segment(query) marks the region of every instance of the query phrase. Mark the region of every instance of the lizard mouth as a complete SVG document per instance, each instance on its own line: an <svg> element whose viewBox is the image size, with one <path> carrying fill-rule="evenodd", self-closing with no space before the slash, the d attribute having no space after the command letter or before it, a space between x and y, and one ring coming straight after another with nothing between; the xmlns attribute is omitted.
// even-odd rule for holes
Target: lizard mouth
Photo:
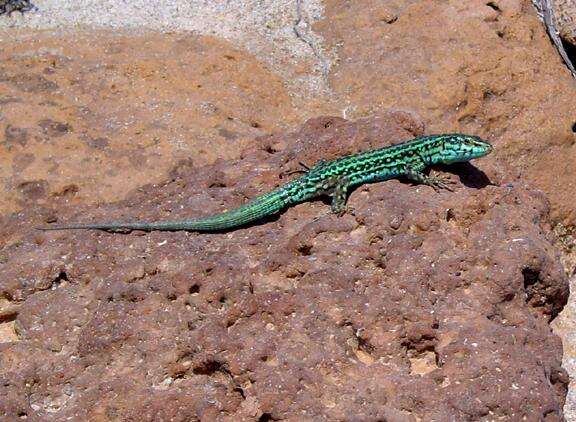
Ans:
<svg viewBox="0 0 576 422"><path fill-rule="evenodd" d="M473 155L477 156L479 157L484 156L492 152L493 150L493 146L487 142L478 140L479 141L475 141L473 147L476 151Z"/></svg>
<svg viewBox="0 0 576 422"><path fill-rule="evenodd" d="M481 145L484 150L485 150L486 154L491 153L493 150L493 146L490 144L486 142L483 142Z"/></svg>

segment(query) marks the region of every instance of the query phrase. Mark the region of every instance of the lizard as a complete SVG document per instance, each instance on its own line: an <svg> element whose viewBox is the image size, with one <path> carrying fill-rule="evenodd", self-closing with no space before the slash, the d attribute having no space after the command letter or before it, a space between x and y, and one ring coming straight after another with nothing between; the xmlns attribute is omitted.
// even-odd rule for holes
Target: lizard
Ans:
<svg viewBox="0 0 576 422"><path fill-rule="evenodd" d="M479 137L455 133L423 136L398 144L342 157L329 161L320 160L303 175L237 208L208 217L181 221L137 222L78 223L37 227L41 230L94 229L112 231L151 230L212 232L236 228L277 213L286 208L322 195L332 196L331 210L339 216L346 212L346 203L349 192L362 184L383 181L404 176L414 182L431 186L437 191L441 189L451 190L447 178L427 176L423 171L431 165L464 162L487 155L493 150L492 145Z"/></svg>

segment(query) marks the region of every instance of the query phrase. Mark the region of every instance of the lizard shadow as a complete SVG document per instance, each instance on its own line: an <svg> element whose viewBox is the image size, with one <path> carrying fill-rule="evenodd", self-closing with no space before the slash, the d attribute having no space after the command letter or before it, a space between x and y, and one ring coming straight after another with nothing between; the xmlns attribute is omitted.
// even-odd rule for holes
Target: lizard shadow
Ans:
<svg viewBox="0 0 576 422"><path fill-rule="evenodd" d="M139 232L149 233L154 231L173 232L184 232L202 234L224 234L236 231L240 229L259 226L267 224L278 220L280 216L287 210L283 210L275 214L266 216L252 222L247 223L230 228L224 229L204 230L196 230L176 229L170 230L166 229L162 230L140 229L132 229L128 228L116 229L96 229L96 230L113 234L128 235Z"/></svg>
<svg viewBox="0 0 576 422"><path fill-rule="evenodd" d="M265 216L257 220L234 227L226 229L215 230L208 232L203 232L192 230L188 231L191 233L205 233L218 234L216 233L224 234L236 231L240 229L262 226L270 223L278 221L283 214L287 212L290 207L289 207L270 215ZM330 195L326 194L311 199L305 202L310 203L318 202L330 207L332 200Z"/></svg>
<svg viewBox="0 0 576 422"><path fill-rule="evenodd" d="M455 163L448 165L443 165L433 166L434 169L438 169L450 173L454 174L459 177L461 183L467 187L478 189L482 189L489 185L494 185L483 171L468 162L463 162L459 163Z"/></svg>

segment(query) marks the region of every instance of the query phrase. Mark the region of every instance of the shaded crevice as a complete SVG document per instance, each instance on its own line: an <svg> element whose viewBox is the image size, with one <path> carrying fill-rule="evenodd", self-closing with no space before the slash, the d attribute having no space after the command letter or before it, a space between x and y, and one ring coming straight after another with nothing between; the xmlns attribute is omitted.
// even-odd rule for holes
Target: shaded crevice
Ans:
<svg viewBox="0 0 576 422"><path fill-rule="evenodd" d="M234 377L230 371L227 367L225 363L215 359L209 359L199 363L194 366L192 370L193 374L198 375L203 375L212 376L219 372L229 378L233 381Z"/></svg>
<svg viewBox="0 0 576 422"><path fill-rule="evenodd" d="M563 42L560 37L558 28L556 22L553 6L551 0L533 0L533 4L535 5L539 16L544 23L549 36L554 45L558 51L564 62L571 72L572 76L576 78L576 70L574 67L573 63L566 50Z"/></svg>
<svg viewBox="0 0 576 422"><path fill-rule="evenodd" d="M358 349L371 356L373 355L375 351L375 347L367 340L357 335L356 336L358 343Z"/></svg>
<svg viewBox="0 0 576 422"><path fill-rule="evenodd" d="M535 284L539 279L539 271L532 269L527 267L527 268L522 269L522 272L524 288L526 289Z"/></svg>
<svg viewBox="0 0 576 422"><path fill-rule="evenodd" d="M193 373L197 375L206 375L210 376L219 371L222 371L223 367L221 363L217 361L213 360L208 360L210 361L203 362L199 365L193 368Z"/></svg>
<svg viewBox="0 0 576 422"><path fill-rule="evenodd" d="M272 155L280 151L273 147L273 145L269 144L268 144L263 147L264 151Z"/></svg>
<svg viewBox="0 0 576 422"><path fill-rule="evenodd" d="M309 27L310 23L303 17L302 10L302 0L296 0L296 19L293 26L293 30L297 38L309 46L317 60L319 61L322 69L322 75L325 82L328 86L329 81L328 79L330 66L329 62L324 56L320 48L311 36L309 36L303 28Z"/></svg>
<svg viewBox="0 0 576 422"><path fill-rule="evenodd" d="M500 13L501 11L500 7L494 1L490 1L486 3L486 7L487 6Z"/></svg>
<svg viewBox="0 0 576 422"><path fill-rule="evenodd" d="M564 41L566 40L561 39L562 45L565 51L566 55L572 64L576 63L576 46L573 45L568 42Z"/></svg>
<svg viewBox="0 0 576 422"><path fill-rule="evenodd" d="M551 321L555 319L567 303L568 294L554 294L550 291L545 279L542 275L540 269L526 267L521 270L523 281L523 285L525 293L525 300L528 305L539 312L549 316Z"/></svg>
<svg viewBox="0 0 576 422"><path fill-rule="evenodd" d="M540 301L535 298L535 293L537 292L537 288L534 287L539 280L540 274L537 270L527 267L522 269L523 285L525 291L526 299L526 303L533 307L536 307Z"/></svg>
<svg viewBox="0 0 576 422"><path fill-rule="evenodd" d="M241 386L237 386L232 390L238 392L241 396L243 400L246 400L246 395L243 388Z"/></svg>
<svg viewBox="0 0 576 422"><path fill-rule="evenodd" d="M50 284L50 288L58 287L63 281L69 281L69 279L66 272L63 270L61 270L56 278L54 278Z"/></svg>
<svg viewBox="0 0 576 422"><path fill-rule="evenodd" d="M158 274L159 272L159 268L155 268L150 271L146 271L142 274L131 278L126 281L126 283L130 284L139 281L143 280L147 278L152 277Z"/></svg>
<svg viewBox="0 0 576 422"><path fill-rule="evenodd" d="M18 315L20 309L20 305L12 305L1 309L0 310L0 324L3 323L11 322L15 321Z"/></svg>
<svg viewBox="0 0 576 422"><path fill-rule="evenodd" d="M310 244L301 244L297 249L297 251L300 255L305 256L310 256L313 246Z"/></svg>

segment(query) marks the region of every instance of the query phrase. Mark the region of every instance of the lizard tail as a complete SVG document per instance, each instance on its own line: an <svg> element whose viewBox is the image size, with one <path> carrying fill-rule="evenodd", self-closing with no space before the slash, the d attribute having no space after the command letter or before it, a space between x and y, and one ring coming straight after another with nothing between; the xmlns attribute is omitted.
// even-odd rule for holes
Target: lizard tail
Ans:
<svg viewBox="0 0 576 422"><path fill-rule="evenodd" d="M278 212L289 205L289 195L284 187L257 198L253 201L233 210L205 218L179 221L143 222L129 223L131 222L81 223L77 223L37 227L37 229L45 231L54 230L91 229L114 231L128 231L132 230L153 231L219 231L241 226Z"/></svg>
<svg viewBox="0 0 576 422"><path fill-rule="evenodd" d="M182 228L176 228L184 223L190 223L193 221L183 221L181 222L176 221L172 222L136 223L124 222L89 223L77 223L58 225L51 225L36 227L37 230L46 231L68 230L81 229L89 229L115 231L122 232L120 231L141 230L145 231L158 230L163 230L167 231L174 230L185 230Z"/></svg>

